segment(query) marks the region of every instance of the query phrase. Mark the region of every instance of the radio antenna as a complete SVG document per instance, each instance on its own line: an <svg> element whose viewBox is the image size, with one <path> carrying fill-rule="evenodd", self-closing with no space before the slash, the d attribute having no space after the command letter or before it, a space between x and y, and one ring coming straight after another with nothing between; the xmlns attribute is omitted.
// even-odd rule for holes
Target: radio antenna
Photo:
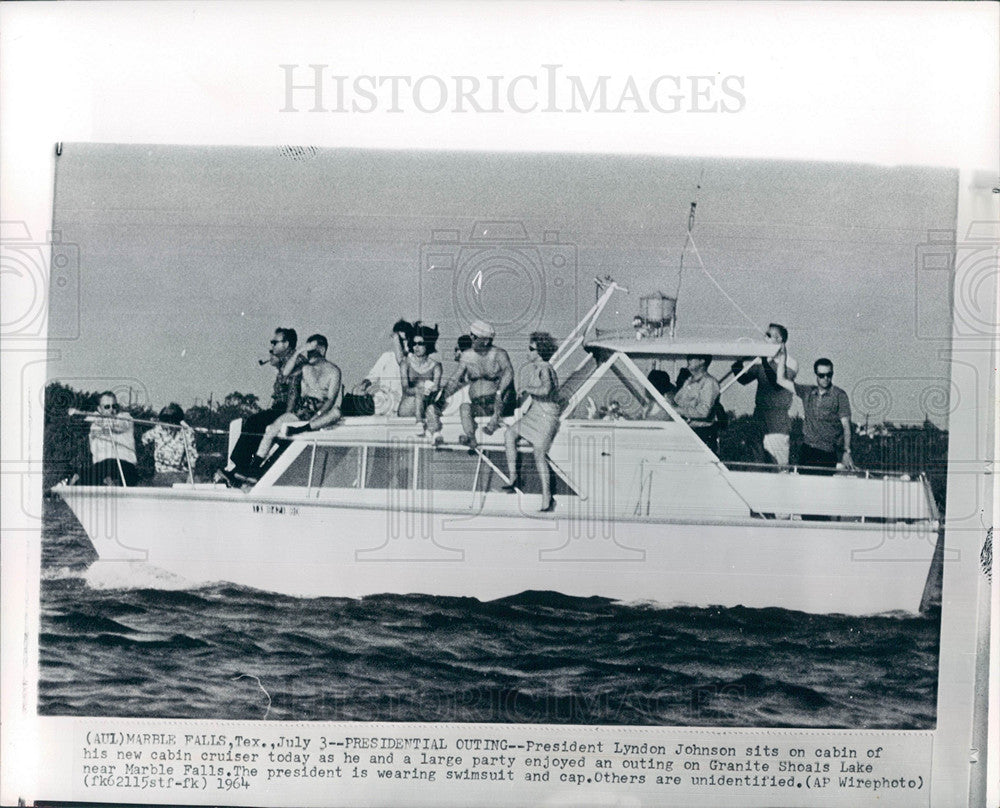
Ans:
<svg viewBox="0 0 1000 808"><path fill-rule="evenodd" d="M672 339L675 335L677 318L677 309L679 302L683 274L684 260L688 247L692 242L692 235L695 221L697 201L704 175L705 167L703 162L701 169L693 200L691 201L689 213L686 237L680 258L677 285L675 294L674 315L671 321L671 330L670 335Z"/></svg>

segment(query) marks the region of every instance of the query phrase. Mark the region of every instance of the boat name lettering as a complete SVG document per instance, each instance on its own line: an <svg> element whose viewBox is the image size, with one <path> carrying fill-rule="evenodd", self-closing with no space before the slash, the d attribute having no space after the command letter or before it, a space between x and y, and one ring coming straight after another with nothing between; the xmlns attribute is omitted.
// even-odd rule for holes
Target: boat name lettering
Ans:
<svg viewBox="0 0 1000 808"><path fill-rule="evenodd" d="M252 504L253 513L264 514L269 514L295 516L299 515L299 509L295 506L291 506L268 504Z"/></svg>

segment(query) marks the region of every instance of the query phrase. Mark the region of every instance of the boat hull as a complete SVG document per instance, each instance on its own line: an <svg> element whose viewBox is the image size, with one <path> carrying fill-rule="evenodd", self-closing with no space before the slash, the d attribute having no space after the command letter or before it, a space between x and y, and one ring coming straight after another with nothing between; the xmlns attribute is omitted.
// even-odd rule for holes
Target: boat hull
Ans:
<svg viewBox="0 0 1000 808"><path fill-rule="evenodd" d="M143 563L181 577L192 586L222 581L300 597L356 597L384 593L417 593L491 600L530 590L554 590L566 595L652 602L659 605L775 607L814 613L866 614L919 611L939 534L932 524L898 525L749 519L717 523L706 520L599 520L569 511L538 515L536 497L486 499L477 510L386 502L385 495L349 505L322 501L253 496L221 490L59 487L55 491L67 502L83 526L102 562Z"/></svg>

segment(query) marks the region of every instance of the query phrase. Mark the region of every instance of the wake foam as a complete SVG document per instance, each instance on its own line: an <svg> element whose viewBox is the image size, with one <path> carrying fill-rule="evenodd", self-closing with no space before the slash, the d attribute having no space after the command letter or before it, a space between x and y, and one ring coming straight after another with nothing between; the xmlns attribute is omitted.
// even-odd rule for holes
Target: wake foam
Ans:
<svg viewBox="0 0 1000 808"><path fill-rule="evenodd" d="M195 588L191 581L175 574L140 561L105 561L97 560L89 567L83 577L88 586L96 590L158 589L163 590L182 590Z"/></svg>

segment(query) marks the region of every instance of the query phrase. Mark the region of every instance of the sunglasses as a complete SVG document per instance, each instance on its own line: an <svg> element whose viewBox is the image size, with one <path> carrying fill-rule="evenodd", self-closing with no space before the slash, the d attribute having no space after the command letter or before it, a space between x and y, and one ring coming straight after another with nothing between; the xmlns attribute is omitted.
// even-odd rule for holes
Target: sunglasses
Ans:
<svg viewBox="0 0 1000 808"><path fill-rule="evenodd" d="M816 372L815 374L817 378L832 378L834 372L830 371L831 372L822 373Z"/></svg>
<svg viewBox="0 0 1000 808"><path fill-rule="evenodd" d="M411 343L415 346L418 345L425 345L426 343L422 340L415 340Z"/></svg>
<svg viewBox="0 0 1000 808"><path fill-rule="evenodd" d="M112 404L114 405L101 405L100 404L99 409L106 410L113 410L117 409L117 405Z"/></svg>
<svg viewBox="0 0 1000 808"><path fill-rule="evenodd" d="M282 344L286 342L286 340L270 340L270 345Z"/></svg>

